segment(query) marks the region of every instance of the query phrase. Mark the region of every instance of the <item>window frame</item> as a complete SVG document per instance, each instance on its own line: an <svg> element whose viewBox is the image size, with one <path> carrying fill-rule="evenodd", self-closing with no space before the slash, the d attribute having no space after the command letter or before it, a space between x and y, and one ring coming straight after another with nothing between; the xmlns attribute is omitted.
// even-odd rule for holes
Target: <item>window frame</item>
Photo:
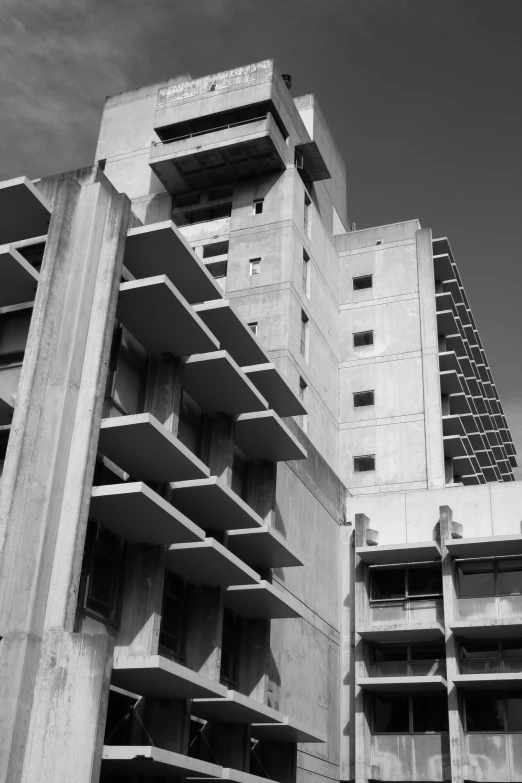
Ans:
<svg viewBox="0 0 522 783"><path fill-rule="evenodd" d="M369 595L369 599L370 605L388 603L403 603L407 601L417 601L439 599L443 597L443 585L441 585L441 593L410 594L409 589L409 570L421 570L425 568L441 567L441 583L442 581L442 566L440 561L427 561L420 563L408 563L384 565L369 565L370 586ZM404 596L393 598L373 598L373 575L376 571L383 572L383 571L404 570L404 585L405 591Z"/></svg>
<svg viewBox="0 0 522 783"><path fill-rule="evenodd" d="M486 640L493 646L496 646L498 654L496 657L487 656L472 658L465 658L463 655L463 649L469 642L482 641L473 639L460 641L458 655L459 670L462 674L513 673L513 669L505 668L505 661L520 661L521 665L519 670L522 674L522 654L518 657L514 656L510 658L504 654L504 646L506 642L517 642L522 650L522 638L512 637L507 638L503 638ZM498 662L498 672L488 671L483 672L463 671L465 662L474 662L476 661ZM470 669L474 667L470 666Z"/></svg>
<svg viewBox="0 0 522 783"><path fill-rule="evenodd" d="M261 273L261 257L257 257L249 259L249 276L259 276Z"/></svg>
<svg viewBox="0 0 522 783"><path fill-rule="evenodd" d="M122 416L133 415L128 413L114 398L114 385L123 335L125 328L122 323L117 323L114 333L112 342L109 369L107 376L106 388L104 404L104 417L110 417L110 413L113 408ZM151 358L149 351L143 347L130 331L131 330L127 330L130 335L143 349L145 353L145 363L143 368L140 373L140 387L137 402L138 413L143 412L145 400L147 381Z"/></svg>
<svg viewBox="0 0 522 783"><path fill-rule="evenodd" d="M365 330L358 332L352 333L353 341L353 348L363 348L375 345L374 344L374 330L372 329L370 330ZM363 335L371 335L371 342L362 342L356 343L356 338L357 338Z"/></svg>
<svg viewBox="0 0 522 783"><path fill-rule="evenodd" d="M307 361L308 357L308 340L309 318L303 309L301 311L300 343L300 353Z"/></svg>
<svg viewBox="0 0 522 783"><path fill-rule="evenodd" d="M310 257L306 250L303 247L302 270L302 289L308 299L310 296Z"/></svg>
<svg viewBox="0 0 522 783"><path fill-rule="evenodd" d="M253 215L256 216L264 213L264 198L253 199ZM260 206L260 209L257 208Z"/></svg>
<svg viewBox="0 0 522 783"><path fill-rule="evenodd" d="M522 727L517 730L510 730L508 726L508 712L506 706L506 698L520 698L522 701L522 691L510 691L501 689L484 691L489 694L494 694L501 697L502 703L502 716L504 723L504 729L486 730L473 730L468 729L467 698L469 694L463 692L461 706L461 720L464 733L469 734L488 734L492 735L499 734L522 734ZM479 689L470 692L471 695L478 695L485 692Z"/></svg>
<svg viewBox="0 0 522 783"><path fill-rule="evenodd" d="M255 336L257 336L258 332L259 322L257 321L251 321L253 322L248 322L247 325Z"/></svg>
<svg viewBox="0 0 522 783"><path fill-rule="evenodd" d="M499 572L498 563L517 559L522 561L521 555L505 555L507 556L476 558L461 558L455 559L456 577L457 575L457 599L462 600L482 598L502 598L522 595L522 585L520 591L508 593L500 593L498 590L498 574ZM491 593L476 595L461 595L461 586L460 563L472 563L474 562L491 562L493 565L492 571L495 588L495 592ZM521 568L511 570L522 572L522 564Z"/></svg>
<svg viewBox="0 0 522 783"><path fill-rule="evenodd" d="M225 607L223 613L221 641L221 655L219 679L220 683L225 685L229 688L236 689L239 681L239 662L240 653L242 624L241 617L229 609ZM228 677L223 674L223 655L225 632L228 630L225 625L227 616L231 619L234 625L232 632L233 638L230 653L232 661L232 676Z"/></svg>
<svg viewBox="0 0 522 783"><path fill-rule="evenodd" d="M121 614L123 595L124 567L124 553L127 546L122 539L90 518L88 524L83 556L81 573L77 604L77 615L81 617L89 617L115 629L119 628ZM113 554L115 561L115 574L113 578L110 614L107 616L88 605L89 593L92 582L92 574L95 556L99 552L106 555ZM108 542L104 543L100 540L102 535L106 535L108 539L113 537L113 547Z"/></svg>
<svg viewBox="0 0 522 783"><path fill-rule="evenodd" d="M373 288L373 273L369 273L371 274L360 275L352 277L352 290L354 291L367 290ZM370 279L370 285L356 286L356 282L365 280Z"/></svg>
<svg viewBox="0 0 522 783"><path fill-rule="evenodd" d="M420 693L389 694L384 693L380 694L374 693L371 699L370 720L371 732L372 736L395 735L433 735L449 733L449 728L441 730L425 731L415 731L413 728L414 724L413 709L413 699L423 695ZM409 727L408 731L375 731L376 707L376 698L389 698L394 696L408 699L408 723ZM428 696L439 695L442 699L446 694L446 700L448 695L443 692L430 692ZM449 710L446 711L449 715Z"/></svg>
<svg viewBox="0 0 522 783"><path fill-rule="evenodd" d="M353 455L353 473L370 473L376 471L376 459L375 454L369 454L365 455ZM357 469L358 460L362 460L363 459L373 459L373 467L363 470Z"/></svg>
<svg viewBox="0 0 522 783"><path fill-rule="evenodd" d="M364 390L366 391L353 392L353 408L371 407L375 405L375 390ZM367 403L356 404L357 397L360 395L369 395L372 394L372 401Z"/></svg>

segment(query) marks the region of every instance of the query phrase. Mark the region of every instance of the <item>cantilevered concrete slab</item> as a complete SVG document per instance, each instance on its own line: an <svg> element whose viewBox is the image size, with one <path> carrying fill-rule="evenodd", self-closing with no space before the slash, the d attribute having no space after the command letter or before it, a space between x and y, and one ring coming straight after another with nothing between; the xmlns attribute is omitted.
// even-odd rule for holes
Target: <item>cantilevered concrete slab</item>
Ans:
<svg viewBox="0 0 522 783"><path fill-rule="evenodd" d="M279 712L258 701L233 690L228 690L226 698L209 698L195 699L192 704L192 714L196 716L212 722L219 723L251 724L255 722L272 723L281 723L285 717Z"/></svg>
<svg viewBox="0 0 522 783"><path fill-rule="evenodd" d="M494 557L506 555L517 555L522 554L522 534L516 534L512 535L483 537L477 538L464 538L457 540L449 540L445 542L447 548L452 556L457 558L466 557Z"/></svg>
<svg viewBox="0 0 522 783"><path fill-rule="evenodd" d="M124 539L136 543L143 543L155 546L203 541L206 533L173 506L142 482L130 482L126 483L93 487L90 510L91 516L103 525Z"/></svg>
<svg viewBox="0 0 522 783"><path fill-rule="evenodd" d="M276 411L279 416L284 417L301 415L305 415L307 411L297 396L292 390L284 377L274 363L264 363L251 366L247 366L243 368L244 372L268 402L269 406Z"/></svg>
<svg viewBox="0 0 522 783"><path fill-rule="evenodd" d="M165 274L189 303L203 302L222 298L221 290L210 273L172 221L168 221L134 228L128 231L123 262L132 275L139 279Z"/></svg>
<svg viewBox="0 0 522 783"><path fill-rule="evenodd" d="M494 639L520 637L522 636L522 617L517 617L506 619L500 619L481 617L458 621L455 621L448 626L456 637L474 639Z"/></svg>
<svg viewBox="0 0 522 783"><path fill-rule="evenodd" d="M47 234L51 213L51 206L29 179L24 176L0 182L0 245Z"/></svg>
<svg viewBox="0 0 522 783"><path fill-rule="evenodd" d="M232 781L234 783L277 783L269 778L262 777L238 770L229 768L223 768L222 771L220 780ZM197 781L202 779L195 777L190 777L190 783L197 783Z"/></svg>
<svg viewBox="0 0 522 783"><path fill-rule="evenodd" d="M120 287L117 316L141 344L153 354L179 356L219 349L219 344L208 328L196 314L188 303L165 275L122 283Z"/></svg>
<svg viewBox="0 0 522 783"><path fill-rule="evenodd" d="M139 656L130 656L120 655L115 657L111 678L112 684L129 691L148 698L189 699L200 697L226 697L227 691L226 687L176 662L159 655Z"/></svg>
<svg viewBox="0 0 522 783"><path fill-rule="evenodd" d="M99 443L99 451L131 476L143 480L151 480L163 482L209 477L209 468L174 436L150 413L133 415L104 419L101 425Z"/></svg>
<svg viewBox="0 0 522 783"><path fill-rule="evenodd" d="M236 493L217 477L213 477L196 480L176 482L171 485L173 504L197 524L205 529L226 530L249 528L258 528L263 526L263 521L259 515L239 497Z"/></svg>
<svg viewBox="0 0 522 783"><path fill-rule="evenodd" d="M452 310L447 310L443 311L437 311L436 315L437 321L438 333L442 335L453 335L459 332L455 316Z"/></svg>
<svg viewBox="0 0 522 783"><path fill-rule="evenodd" d="M356 547L356 554L366 563L374 565L390 564L395 563L409 563L438 560L441 556L440 549L435 541L430 541L426 542L418 542L399 544Z"/></svg>
<svg viewBox="0 0 522 783"><path fill-rule="evenodd" d="M247 457L253 461L260 461L277 462L306 459L307 453L296 438L273 410L239 415L236 421L235 440L238 447L243 450Z"/></svg>
<svg viewBox="0 0 522 783"><path fill-rule="evenodd" d="M446 415L442 417L443 431L443 436L463 436L466 432L463 425L461 418L457 413L452 415Z"/></svg>
<svg viewBox="0 0 522 783"><path fill-rule="evenodd" d="M269 361L259 341L252 331L241 317L233 308L227 299L218 301L195 305L194 310L200 317L219 341L221 348L227 350L240 367L248 366Z"/></svg>
<svg viewBox="0 0 522 783"><path fill-rule="evenodd" d="M298 603L293 597L262 579L259 584L228 587L225 592L224 601L226 606L239 615L246 618L266 619L270 620L288 618L294 618L302 616Z"/></svg>
<svg viewBox="0 0 522 783"><path fill-rule="evenodd" d="M447 457L463 457L467 455L467 452L462 437L459 435L444 435L443 440L444 455Z"/></svg>
<svg viewBox="0 0 522 783"><path fill-rule="evenodd" d="M303 743L326 743L327 737L325 733L319 732L310 728L301 722L290 716L285 716L283 723L275 724L264 723L252 724L251 729L251 736L255 739L270 742L290 744Z"/></svg>
<svg viewBox="0 0 522 783"><path fill-rule="evenodd" d="M383 624L364 628L359 628L355 631L364 639L371 642L421 642L435 640L441 640L444 636L444 630L440 623L435 623L387 624Z"/></svg>
<svg viewBox="0 0 522 783"><path fill-rule="evenodd" d="M449 371L454 370L458 372L461 372L460 364L456 354L454 351L445 351L439 353L439 366L441 371Z"/></svg>
<svg viewBox="0 0 522 783"><path fill-rule="evenodd" d="M124 775L129 777L160 778L167 778L171 781L178 778L192 777L196 775L202 778L220 778L222 768L217 765L191 758L187 756L151 746L107 746L103 747L102 768L102 773Z"/></svg>
<svg viewBox="0 0 522 783"><path fill-rule="evenodd" d="M447 681L440 675L428 676L381 677L376 677L362 678L357 680L357 684L365 691L377 693L403 693L443 691L447 689Z"/></svg>
<svg viewBox="0 0 522 783"><path fill-rule="evenodd" d="M444 394L456 394L462 391L462 388L459 374L453 370L445 371L440 372L440 382L441 392Z"/></svg>
<svg viewBox="0 0 522 783"><path fill-rule="evenodd" d="M4 307L34 300L39 279L39 274L12 245L1 245L0 250L0 307Z"/></svg>
<svg viewBox="0 0 522 783"><path fill-rule="evenodd" d="M272 526L265 525L261 528L242 530L229 530L227 543L229 550L251 566L258 569L300 566L304 565L302 561L293 553L283 536Z"/></svg>
<svg viewBox="0 0 522 783"><path fill-rule="evenodd" d="M490 674L480 673L481 674L455 675L453 679L454 683L459 689L468 690L500 690L504 688L508 688L510 692L522 690L522 673L494 673Z"/></svg>
<svg viewBox="0 0 522 783"><path fill-rule="evenodd" d="M191 584L219 587L224 587L232 585L258 584L260 579L257 573L221 544L213 538L209 538L204 541L187 544L179 544L169 547L166 553L166 567L174 572Z"/></svg>
<svg viewBox="0 0 522 783"><path fill-rule="evenodd" d="M450 258L448 254L439 254L433 256L434 271L435 279L439 281L445 281L454 278L455 274Z"/></svg>
<svg viewBox="0 0 522 783"><path fill-rule="evenodd" d="M223 413L229 416L268 409L267 402L247 376L227 352L222 350L190 357L184 364L183 375L183 387L203 409L207 413Z"/></svg>

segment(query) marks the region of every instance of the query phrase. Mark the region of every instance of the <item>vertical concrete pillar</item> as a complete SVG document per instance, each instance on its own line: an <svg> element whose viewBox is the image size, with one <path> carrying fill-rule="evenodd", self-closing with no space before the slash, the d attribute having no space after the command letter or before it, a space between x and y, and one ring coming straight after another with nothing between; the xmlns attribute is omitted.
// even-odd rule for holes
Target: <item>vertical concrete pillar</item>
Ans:
<svg viewBox="0 0 522 783"><path fill-rule="evenodd" d="M367 783L369 777L368 772L371 762L371 733L367 706L364 692L358 685L358 680L368 676L366 654L366 646L364 641L357 632L357 628L368 628L371 623L369 603L369 573L364 563L355 551L355 582L354 587L355 597L355 638L354 661L355 679L354 692L355 770L355 783ZM366 546L369 526L369 518L363 514L355 514L355 547Z"/></svg>
<svg viewBox="0 0 522 783"><path fill-rule="evenodd" d="M232 475L234 448L234 420L230 417L220 416L209 421L209 461L208 463L211 475L218 476L227 486L231 486L232 482Z"/></svg>
<svg viewBox="0 0 522 783"><path fill-rule="evenodd" d="M178 430L182 388L181 382L182 374L182 366L178 360L174 359L159 360L153 359L150 366L145 403L145 409L156 417L172 434L177 435Z"/></svg>
<svg viewBox="0 0 522 783"><path fill-rule="evenodd" d="M115 657L122 655L158 655L165 568L163 550L159 547L141 547L128 545L126 553L125 568L125 583L122 591L123 599L120 624L115 643Z"/></svg>
<svg viewBox="0 0 522 783"><path fill-rule="evenodd" d="M445 478L439 367L439 349L434 277L431 229L420 229L416 232L418 271L422 361L427 475L427 488L444 487Z"/></svg>
<svg viewBox="0 0 522 783"><path fill-rule="evenodd" d="M57 184L45 253L30 329L3 477L0 509L2 553L0 563L0 634L4 637L0 669L0 783L20 783L26 755L28 760L23 783L44 780L33 762L36 747L41 749L40 765L49 781L67 778L62 751L63 743L56 739L61 724L68 737L67 721L48 710L59 709L60 696L47 705L44 700L33 700L36 683L49 683L57 660L50 640L55 628L72 631L85 534L113 320L126 233L130 215L130 202L102 176L82 187L71 177L65 177ZM74 780L88 782L97 763L95 757ZM42 732L56 720L55 742L42 742ZM72 713L77 707L70 693L67 706ZM92 743L93 754L102 750ZM106 719L100 706L100 723Z"/></svg>
<svg viewBox="0 0 522 783"><path fill-rule="evenodd" d="M354 530L352 525L343 525L340 529L341 563L340 586L340 609L341 613L340 624L341 633L340 640L340 735L340 780L351 780L353 776L354 745L355 739L353 714L354 698L354 643L355 635L354 612L354 591L352 587L352 581L354 577L354 567L355 545Z"/></svg>

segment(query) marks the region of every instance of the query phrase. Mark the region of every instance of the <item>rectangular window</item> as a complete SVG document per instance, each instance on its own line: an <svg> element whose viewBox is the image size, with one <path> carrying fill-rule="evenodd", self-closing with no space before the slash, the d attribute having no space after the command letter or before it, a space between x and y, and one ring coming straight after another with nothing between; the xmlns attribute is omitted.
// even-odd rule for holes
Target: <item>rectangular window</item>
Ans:
<svg viewBox="0 0 522 783"><path fill-rule="evenodd" d="M371 601L384 600L399 600L422 599L428 597L437 597L442 595L442 573L440 565L427 565L425 566L378 567L370 566L371 584Z"/></svg>
<svg viewBox="0 0 522 783"><path fill-rule="evenodd" d="M253 258L255 259L250 259L249 263L250 273L251 276L258 275L260 274L260 270L261 258Z"/></svg>
<svg viewBox="0 0 522 783"><path fill-rule="evenodd" d="M255 199L253 202L253 213L254 215L258 215L263 213L264 203L264 199L262 198L260 199Z"/></svg>
<svg viewBox="0 0 522 783"><path fill-rule="evenodd" d="M184 657L185 649L187 592L186 585L180 577L169 571L165 572L159 645L171 656L180 660Z"/></svg>
<svg viewBox="0 0 522 783"><path fill-rule="evenodd" d="M306 235L310 237L310 220L311 200L309 196L305 190L304 203L304 230Z"/></svg>
<svg viewBox="0 0 522 783"><path fill-rule="evenodd" d="M373 700L373 734L381 734L442 733L448 731L448 710L446 694L430 693L428 698L426 694L412 695L374 695Z"/></svg>
<svg viewBox="0 0 522 783"><path fill-rule="evenodd" d="M354 457L354 472L360 472L375 471L375 455L363 455Z"/></svg>
<svg viewBox="0 0 522 783"><path fill-rule="evenodd" d="M223 625L221 655L220 679L222 683L233 688L237 686L238 674L238 657L240 638L240 618L230 610L225 608L223 614Z"/></svg>
<svg viewBox="0 0 522 783"><path fill-rule="evenodd" d="M124 327L120 327L117 331L114 339L111 363L108 380L108 388L106 408L106 416L111 417L136 414L142 411L149 355L146 350Z"/></svg>
<svg viewBox="0 0 522 783"><path fill-rule="evenodd" d="M464 697L465 731L470 732L504 732L509 730L506 724L506 706L504 696L501 692L485 691L467 692Z"/></svg>
<svg viewBox="0 0 522 783"><path fill-rule="evenodd" d="M353 394L354 403L354 407L361 407L370 406L374 405L374 391L363 391L361 392L357 392Z"/></svg>
<svg viewBox="0 0 522 783"><path fill-rule="evenodd" d="M306 359L308 355L308 318L304 311L301 311L301 327L300 350L301 353Z"/></svg>
<svg viewBox="0 0 522 783"><path fill-rule="evenodd" d="M354 347L358 347L370 345L373 345L374 341L374 336L373 329L369 331L359 332L353 334L353 343Z"/></svg>
<svg viewBox="0 0 522 783"><path fill-rule="evenodd" d="M353 290L361 290L371 288L373 287L373 277L370 273L370 275L357 276L352 278L353 282Z"/></svg>
<svg viewBox="0 0 522 783"><path fill-rule="evenodd" d="M90 520L87 535L82 570L79 600L79 610L84 612L113 625L117 624L119 609L119 593L123 546L122 541L110 531Z"/></svg>
<svg viewBox="0 0 522 783"><path fill-rule="evenodd" d="M218 256L227 255L229 250L229 241L228 240L224 241L214 242L203 246L203 260L214 258Z"/></svg>
<svg viewBox="0 0 522 783"><path fill-rule="evenodd" d="M191 451L198 456L202 431L203 415L201 407L183 389L181 401L178 430L178 439Z"/></svg>
<svg viewBox="0 0 522 783"><path fill-rule="evenodd" d="M231 202L195 210L189 211L182 213L174 213L172 219L177 226L191 225L225 218L231 216L232 206Z"/></svg>
<svg viewBox="0 0 522 783"><path fill-rule="evenodd" d="M460 646L460 670L462 674L501 673L515 673L522 672L522 639L516 639L490 640L464 640Z"/></svg>
<svg viewBox="0 0 522 783"><path fill-rule="evenodd" d="M518 595L522 593L522 558L516 557L506 557L501 559L457 561L458 589L459 598L509 595Z"/></svg>
<svg viewBox="0 0 522 783"><path fill-rule="evenodd" d="M303 248L302 276L302 288L306 296L309 297L309 262L310 258L306 251Z"/></svg>
<svg viewBox="0 0 522 783"><path fill-rule="evenodd" d="M251 330L254 335L257 335L258 333L258 322L249 322L247 325Z"/></svg>

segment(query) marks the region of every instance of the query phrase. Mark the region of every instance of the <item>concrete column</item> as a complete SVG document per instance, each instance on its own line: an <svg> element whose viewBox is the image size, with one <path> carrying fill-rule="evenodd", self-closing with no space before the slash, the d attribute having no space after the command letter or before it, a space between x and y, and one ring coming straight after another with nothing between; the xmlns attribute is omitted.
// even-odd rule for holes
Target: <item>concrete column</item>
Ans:
<svg viewBox="0 0 522 783"><path fill-rule="evenodd" d="M163 549L159 547L141 547L128 545L126 553L125 566L125 581L122 592L123 599L120 624L115 643L115 655L158 655L165 570Z"/></svg>
<svg viewBox="0 0 522 783"><path fill-rule="evenodd" d="M435 293L432 242L431 229L420 229L416 232L417 248L422 361L424 402L426 459L427 467L427 483L428 489L445 486L445 478L439 367L439 348Z"/></svg>
<svg viewBox="0 0 522 783"><path fill-rule="evenodd" d="M177 435L178 430L182 388L181 380L182 376L182 364L176 359L157 360L153 359L150 366L145 403L145 410L153 414L172 434Z"/></svg>
<svg viewBox="0 0 522 783"><path fill-rule="evenodd" d="M354 610L354 592L352 585L354 574L355 537L352 525L343 525L340 529L341 561L340 590L340 609L341 613L340 624L341 631L340 666L340 780L349 780L353 779L353 766L355 737L353 716L354 694L354 643L355 637Z"/></svg>
<svg viewBox="0 0 522 783"><path fill-rule="evenodd" d="M355 769L355 783L368 783L371 755L371 733L366 698L363 690L357 685L358 679L368 677L366 644L356 631L358 627L368 628L370 624L369 591L369 573L364 563L355 552L355 641L354 660L355 678L354 693ZM369 526L369 518L363 514L355 514L355 547L366 546Z"/></svg>
<svg viewBox="0 0 522 783"><path fill-rule="evenodd" d="M20 783L26 754L28 759L24 783L43 780L35 767L33 748L41 748L40 764L49 781L62 779L60 754L66 740L71 748L69 726L33 699L36 682L48 682L56 665L50 640L55 628L72 631L85 534L110 342L125 239L131 203L103 177L82 186L70 176L57 183L48 237L26 351L3 476L0 509L2 552L0 563L0 634L4 637L0 673L0 783ZM64 729L64 741L42 742L42 733L53 720ZM95 758L74 780L90 781ZM58 697L52 704L58 709Z"/></svg>
<svg viewBox="0 0 522 783"><path fill-rule="evenodd" d="M223 618L223 601L222 590L218 588L191 586L190 590L189 605L190 609L188 622L186 642L186 661L188 667L215 681L219 681L220 677L221 655L221 645Z"/></svg>
<svg viewBox="0 0 522 783"><path fill-rule="evenodd" d="M232 474L234 447L234 420L230 417L221 416L210 420L209 425L209 460L208 464L211 474L219 477L227 486L231 486L232 482Z"/></svg>

